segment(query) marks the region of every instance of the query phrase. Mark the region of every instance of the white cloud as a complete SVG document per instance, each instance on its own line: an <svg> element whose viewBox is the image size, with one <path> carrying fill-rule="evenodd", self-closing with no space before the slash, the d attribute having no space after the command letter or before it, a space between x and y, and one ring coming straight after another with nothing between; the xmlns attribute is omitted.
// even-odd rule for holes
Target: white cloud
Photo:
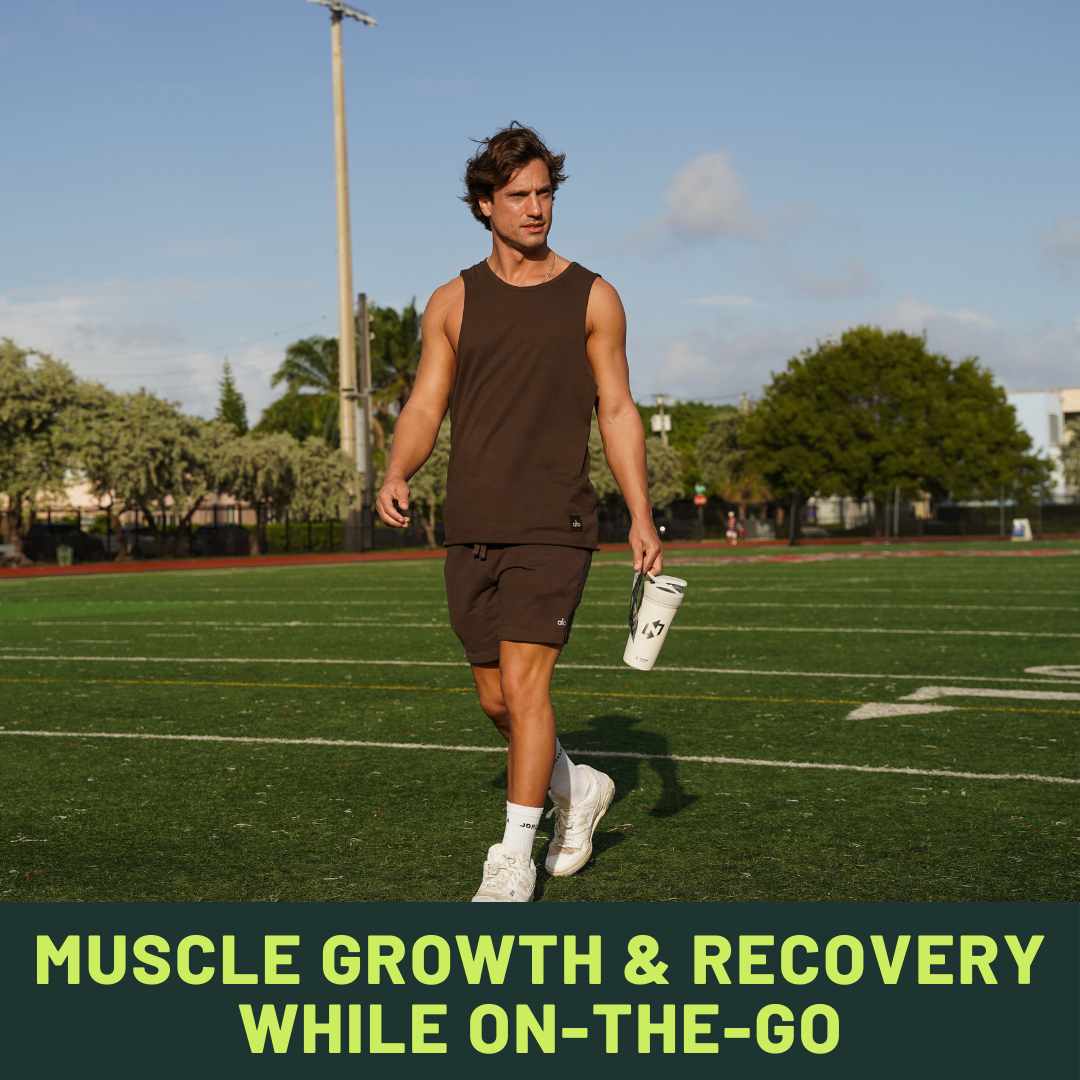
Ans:
<svg viewBox="0 0 1080 1080"><path fill-rule="evenodd" d="M908 295L883 312L893 327L917 333L933 324L940 326L944 323L955 323L983 330L993 330L997 325L997 321L993 316L966 308L960 308L949 311L932 304L919 302L914 296Z"/></svg>
<svg viewBox="0 0 1080 1080"><path fill-rule="evenodd" d="M836 265L840 272L832 275L794 271L785 264L780 266L780 273L791 291L800 295L821 299L854 299L876 290L878 284L866 263L857 259L839 261Z"/></svg>
<svg viewBox="0 0 1080 1080"><path fill-rule="evenodd" d="M769 306L752 297L739 295L711 295L686 300L682 303L705 306L727 308L765 308Z"/></svg>
<svg viewBox="0 0 1080 1080"><path fill-rule="evenodd" d="M663 198L669 209L667 224L672 231L685 238L708 237L724 238L728 237L761 238L765 232L764 224L755 211L743 180L732 166L729 153L704 153L676 172Z"/></svg>
<svg viewBox="0 0 1080 1080"><path fill-rule="evenodd" d="M9 337L23 347L47 352L68 363L82 378L99 380L117 392L144 388L181 403L187 412L208 417L216 410L223 352L227 354L247 403L251 422L278 392L270 389L269 378L280 363L290 334L218 348L192 347L180 327L202 317L207 309L233 305L238 294L280 288L279 283L232 280L205 282L172 280L140 283L113 281L91 286L69 285L0 296L0 337ZM337 332L332 318L305 328L304 333Z"/></svg>
<svg viewBox="0 0 1080 1080"><path fill-rule="evenodd" d="M632 342L632 387L639 398L658 391L689 399L736 401L743 391L756 397L773 373L785 369L788 360L832 335L839 336L854 325L865 324L917 334L926 332L928 347L956 361L975 355L1006 389L1080 386L1080 324L1066 329L1047 328L1025 333L1003 329L992 315L964 308L949 310L908 296L859 320L845 319L817 320L790 329L735 333L726 328Z"/></svg>
<svg viewBox="0 0 1080 1080"><path fill-rule="evenodd" d="M1060 214L1055 220L1052 226L1037 237L1037 245L1045 259L1060 273L1068 279L1080 273L1080 216L1069 214Z"/></svg>
<svg viewBox="0 0 1080 1080"><path fill-rule="evenodd" d="M629 239L632 244L645 242L664 235L683 240L737 238L749 240L763 240L769 235L766 224L755 210L743 180L734 168L727 151L701 154L675 173L663 197L669 211L647 225Z"/></svg>
<svg viewBox="0 0 1080 1080"><path fill-rule="evenodd" d="M736 401L743 392L756 397L773 372L782 370L790 358L814 342L843 329L843 323L834 321L785 331L772 330L736 333L698 331L684 336L662 338L634 344L633 389L639 397L655 392L669 393L685 399L723 400Z"/></svg>

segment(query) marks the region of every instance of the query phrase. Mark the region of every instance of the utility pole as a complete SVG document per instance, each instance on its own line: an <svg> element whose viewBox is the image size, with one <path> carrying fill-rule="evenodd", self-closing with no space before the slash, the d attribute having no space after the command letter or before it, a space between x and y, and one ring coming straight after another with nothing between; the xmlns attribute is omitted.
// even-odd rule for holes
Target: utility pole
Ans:
<svg viewBox="0 0 1080 1080"><path fill-rule="evenodd" d="M357 471L363 478L361 517L361 551L374 549L373 517L374 499L374 467L372 433L373 427L372 404L372 384L370 344L373 335L370 329L366 294L360 293L358 297L357 314L359 353L357 360L359 383L356 401L357 429Z"/></svg>
<svg viewBox="0 0 1080 1080"><path fill-rule="evenodd" d="M346 136L344 80L342 53L342 21L345 15L369 26L378 25L370 16L337 0L307 0L329 8L331 16L332 71L334 118L338 272L339 332L339 404L341 450L357 464L357 486L344 526L343 546L345 551L361 551L362 533L361 525L363 498L360 481L362 461L357 436L357 371L355 341L356 331L353 310L351 241ZM370 443L363 451L363 458L370 458ZM366 319L361 330L366 333Z"/></svg>
<svg viewBox="0 0 1080 1080"><path fill-rule="evenodd" d="M659 412L651 417L651 428L654 433L660 433L662 443L665 447L669 446L669 438L668 434L671 430L672 421L670 415L665 414L664 409L665 400L663 394L655 394L659 410ZM667 404L674 405L675 397L670 397Z"/></svg>

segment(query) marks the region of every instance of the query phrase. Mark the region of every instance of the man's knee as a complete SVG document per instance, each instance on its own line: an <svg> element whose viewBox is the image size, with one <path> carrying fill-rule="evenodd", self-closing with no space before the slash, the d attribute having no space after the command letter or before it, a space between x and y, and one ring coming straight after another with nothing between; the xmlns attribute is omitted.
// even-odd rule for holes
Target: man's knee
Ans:
<svg viewBox="0 0 1080 1080"><path fill-rule="evenodd" d="M486 687L478 690L478 698L481 709L496 725L507 716L507 708L506 703L501 692Z"/></svg>
<svg viewBox="0 0 1080 1080"><path fill-rule="evenodd" d="M502 695L506 707L511 716L518 712L528 710L549 699L549 680L537 677L536 673L523 671L519 672L504 672L501 683Z"/></svg>

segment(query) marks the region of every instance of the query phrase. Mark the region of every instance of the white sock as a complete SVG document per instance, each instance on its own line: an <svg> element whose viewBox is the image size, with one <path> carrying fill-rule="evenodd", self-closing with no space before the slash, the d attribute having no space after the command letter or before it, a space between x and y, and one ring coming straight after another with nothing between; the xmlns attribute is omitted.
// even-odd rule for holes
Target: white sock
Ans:
<svg viewBox="0 0 1080 1080"><path fill-rule="evenodd" d="M531 860L533 843L543 811L542 807L535 808L506 802L506 821L502 843L515 849Z"/></svg>
<svg viewBox="0 0 1080 1080"><path fill-rule="evenodd" d="M572 762L557 738L556 745L555 759L550 784L550 790L552 794L568 802L572 807L585 798L589 789L589 781L587 775Z"/></svg>

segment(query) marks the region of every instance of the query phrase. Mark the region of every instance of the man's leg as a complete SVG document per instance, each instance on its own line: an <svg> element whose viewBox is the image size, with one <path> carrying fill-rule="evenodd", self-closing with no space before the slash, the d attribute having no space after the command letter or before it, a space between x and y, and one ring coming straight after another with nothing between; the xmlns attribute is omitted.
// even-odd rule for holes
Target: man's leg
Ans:
<svg viewBox="0 0 1080 1080"><path fill-rule="evenodd" d="M482 902L531 901L535 880L532 849L543 810L555 754L555 721L550 699L550 680L561 646L502 641L499 664L473 664L473 672L481 707L508 741L508 794L503 840L490 848L484 870L484 881L472 900Z"/></svg>
<svg viewBox="0 0 1080 1080"><path fill-rule="evenodd" d="M511 743L511 729L510 716L503 696L500 667L497 662L486 664L472 664L472 673L482 711L489 717L500 734L507 742ZM554 764L549 783L550 793L574 805L580 802L588 795L589 782L583 771L577 768L562 747L556 733ZM512 747L508 752L508 779L513 774Z"/></svg>
<svg viewBox="0 0 1080 1080"><path fill-rule="evenodd" d="M556 737L555 720L550 694L552 672L561 650L561 646L524 642L502 641L500 645L500 683L510 725L510 757L508 761L508 801L519 805L542 808L546 798L554 762Z"/></svg>

